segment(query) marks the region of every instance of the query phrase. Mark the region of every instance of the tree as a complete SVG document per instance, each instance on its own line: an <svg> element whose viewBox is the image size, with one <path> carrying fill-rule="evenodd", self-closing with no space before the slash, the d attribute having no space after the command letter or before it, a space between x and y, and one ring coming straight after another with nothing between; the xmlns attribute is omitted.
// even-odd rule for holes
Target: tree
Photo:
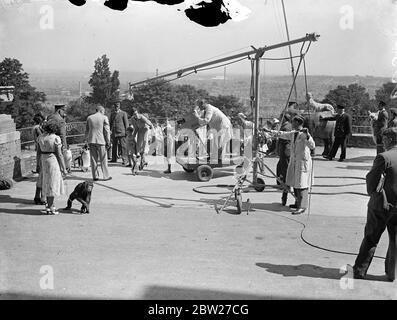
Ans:
<svg viewBox="0 0 397 320"><path fill-rule="evenodd" d="M375 98L377 102L381 101L381 100L385 102L390 108L397 108L397 99L390 99L391 94L395 88L396 88L397 84L392 82L388 82L383 84L381 88L375 91Z"/></svg>
<svg viewBox="0 0 397 320"><path fill-rule="evenodd" d="M131 104L131 107L139 108L140 112L147 113L153 117L169 117L176 118L183 115L192 110L196 99L200 97L208 97L208 92L202 90L198 90L194 87L189 85L171 85L170 83L163 80L156 81L153 81L139 87L134 90L134 100Z"/></svg>
<svg viewBox="0 0 397 320"><path fill-rule="evenodd" d="M248 108L244 107L242 103L240 102L238 98L232 95L220 95L216 96L210 96L209 101L212 104L218 108L228 116L233 118L237 116L237 114L241 112L246 114L250 112Z"/></svg>
<svg viewBox="0 0 397 320"><path fill-rule="evenodd" d="M71 101L68 103L67 116L67 121L69 122L82 121L86 121L87 117L92 114L95 113L96 105L88 102L84 99L80 98L81 99Z"/></svg>
<svg viewBox="0 0 397 320"><path fill-rule="evenodd" d="M35 113L46 109L44 105L46 98L45 94L37 90L29 84L29 77L28 73L24 72L22 65L17 59L5 58L0 64L0 86L15 86L14 97L14 101L10 103L4 103L0 104L0 113L10 114L14 119L18 128L31 126L33 124L32 120Z"/></svg>
<svg viewBox="0 0 397 320"><path fill-rule="evenodd" d="M373 104L367 91L366 88L357 84L351 84L347 86L343 86L339 85L336 89L331 89L322 102L325 103L329 103L335 106L339 104L345 106L346 111L352 114L359 115L366 115L368 110L372 108Z"/></svg>
<svg viewBox="0 0 397 320"><path fill-rule="evenodd" d="M89 83L92 88L92 93L88 100L89 103L100 104L106 107L110 104L111 100L118 94L119 90L120 82L118 78L120 73L116 70L111 74L109 67L109 60L105 54L103 56L95 60L94 71L91 76Z"/></svg>
<svg viewBox="0 0 397 320"><path fill-rule="evenodd" d="M165 117L178 118L192 111L195 105L196 100L200 98L205 98L212 104L217 107L230 117L234 117L240 112L248 112L236 96L228 95L210 96L206 90L198 89L190 85L173 85L163 80L156 80L148 83L139 87L134 90L134 102L125 104L127 112L131 113L129 108L134 107L139 109L143 113L147 113L152 117Z"/></svg>

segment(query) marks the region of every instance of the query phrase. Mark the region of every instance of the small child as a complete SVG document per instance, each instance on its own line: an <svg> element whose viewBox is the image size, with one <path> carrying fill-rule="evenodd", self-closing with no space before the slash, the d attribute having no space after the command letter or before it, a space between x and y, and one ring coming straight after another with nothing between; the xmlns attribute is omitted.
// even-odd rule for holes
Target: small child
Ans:
<svg viewBox="0 0 397 320"><path fill-rule="evenodd" d="M72 153L70 149L65 149L63 155L65 164L67 172L71 173L72 159Z"/></svg>
<svg viewBox="0 0 397 320"><path fill-rule="evenodd" d="M137 174L137 169L138 169L137 165L137 161L140 156L138 155L137 148L137 144L136 139L134 135L134 127L130 125L127 129L126 147L127 151L128 162L130 163L127 165L132 167L132 174L135 175Z"/></svg>
<svg viewBox="0 0 397 320"><path fill-rule="evenodd" d="M90 152L88 144L85 144L82 149L81 152L81 169L83 172L87 172L91 166L90 159Z"/></svg>

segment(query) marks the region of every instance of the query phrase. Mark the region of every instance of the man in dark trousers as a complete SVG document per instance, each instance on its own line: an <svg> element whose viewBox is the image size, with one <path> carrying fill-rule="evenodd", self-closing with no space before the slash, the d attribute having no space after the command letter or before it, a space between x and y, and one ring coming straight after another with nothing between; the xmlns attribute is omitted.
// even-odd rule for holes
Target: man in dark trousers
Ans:
<svg viewBox="0 0 397 320"><path fill-rule="evenodd" d="M62 152L68 149L67 141L66 136L66 123L65 119L66 115L66 105L64 104L55 104L55 110L53 114L52 114L47 117L47 121L56 121L58 124L59 130L56 134L61 137L62 145Z"/></svg>
<svg viewBox="0 0 397 320"><path fill-rule="evenodd" d="M126 141L127 129L129 125L128 116L126 112L121 110L121 99L115 99L113 103L114 103L114 110L111 114L110 119L110 123L112 143L112 158L110 162L117 162L118 156L121 152L123 164L128 164L126 146Z"/></svg>
<svg viewBox="0 0 397 320"><path fill-rule="evenodd" d="M351 135L352 129L352 118L349 114L345 113L345 109L343 105L337 105L337 114L333 116L329 117L320 117L320 121L329 120L336 120L334 132L334 141L330 153L324 158L331 160L334 158L340 146L341 148L341 152L339 162L345 161L346 156L346 152L347 138Z"/></svg>
<svg viewBox="0 0 397 320"><path fill-rule="evenodd" d="M281 181L285 183L286 179L287 171L290 158L290 141L285 139L278 138L276 148L279 158L276 169L276 175L279 177ZM291 118L290 114L286 113L284 115L280 129L280 131L292 131L292 126L290 122ZM288 191L283 190L281 202L284 207L287 203ZM276 184L279 184L278 180Z"/></svg>
<svg viewBox="0 0 397 320"><path fill-rule="evenodd" d="M360 279L364 278L370 265L380 238L386 227L389 235L389 244L385 264L385 272L389 280L393 282L395 275L396 241L395 243L397 220L397 128L389 128L383 131L383 141L386 151L377 155L374 161L372 168L366 176L367 191L370 197L368 204L367 216L367 220L364 233L364 238L360 247L360 250L353 267L353 272L354 278Z"/></svg>
<svg viewBox="0 0 397 320"><path fill-rule="evenodd" d="M378 103L378 113L377 117L373 122L373 132L376 144L377 154L384 152L384 147L382 141L382 132L387 128L388 122L388 114L386 110L385 109L386 104L383 100Z"/></svg>

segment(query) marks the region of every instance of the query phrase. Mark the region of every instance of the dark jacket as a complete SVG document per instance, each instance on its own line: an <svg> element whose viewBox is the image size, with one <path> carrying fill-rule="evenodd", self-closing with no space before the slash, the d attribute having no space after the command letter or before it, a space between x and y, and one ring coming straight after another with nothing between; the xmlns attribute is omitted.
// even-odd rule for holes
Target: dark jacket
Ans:
<svg viewBox="0 0 397 320"><path fill-rule="evenodd" d="M388 124L388 114L386 110L384 109L380 111L379 112L377 120L374 120L373 123L373 127L374 135L381 135L384 129L386 129Z"/></svg>
<svg viewBox="0 0 397 320"><path fill-rule="evenodd" d="M59 127L59 131L55 133L61 138L63 148L66 149L68 148L67 144L66 133L66 123L64 118L62 118L58 112L55 112L47 117L47 121L55 121L57 122Z"/></svg>
<svg viewBox="0 0 397 320"><path fill-rule="evenodd" d="M343 138L351 134L352 132L352 118L349 114L345 113L344 113L340 115L338 114L334 116L330 117L324 117L320 120L336 120L334 132L334 136L339 138Z"/></svg>
<svg viewBox="0 0 397 320"><path fill-rule="evenodd" d="M388 122L388 126L387 126L388 128L397 127L397 117L393 118Z"/></svg>
<svg viewBox="0 0 397 320"><path fill-rule="evenodd" d="M397 145L388 150L384 152L377 155L374 161L373 166L369 172L366 176L367 191L370 196L368 206L378 210L383 208L383 198L381 194L376 191L378 185L382 174L385 173L385 177L384 188L387 198L388 202L395 206L397 205Z"/></svg>
<svg viewBox="0 0 397 320"><path fill-rule="evenodd" d="M126 112L121 110L118 112L113 112L111 113L110 122L110 128L112 136L117 137L125 137L126 135L126 130L129 125L128 117Z"/></svg>
<svg viewBox="0 0 397 320"><path fill-rule="evenodd" d="M290 157L290 140L283 139L279 138L277 141L277 148L276 146L277 153L279 156L280 157ZM280 130L281 131L292 131L292 127L290 122L286 121L281 125Z"/></svg>

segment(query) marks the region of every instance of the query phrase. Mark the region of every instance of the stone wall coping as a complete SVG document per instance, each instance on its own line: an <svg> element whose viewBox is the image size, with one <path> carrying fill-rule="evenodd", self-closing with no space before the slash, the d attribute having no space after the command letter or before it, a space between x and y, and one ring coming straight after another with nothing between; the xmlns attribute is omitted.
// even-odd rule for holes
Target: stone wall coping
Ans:
<svg viewBox="0 0 397 320"><path fill-rule="evenodd" d="M20 140L20 132L18 131L13 131L15 132L4 133L0 134L0 144L4 144L13 141Z"/></svg>

